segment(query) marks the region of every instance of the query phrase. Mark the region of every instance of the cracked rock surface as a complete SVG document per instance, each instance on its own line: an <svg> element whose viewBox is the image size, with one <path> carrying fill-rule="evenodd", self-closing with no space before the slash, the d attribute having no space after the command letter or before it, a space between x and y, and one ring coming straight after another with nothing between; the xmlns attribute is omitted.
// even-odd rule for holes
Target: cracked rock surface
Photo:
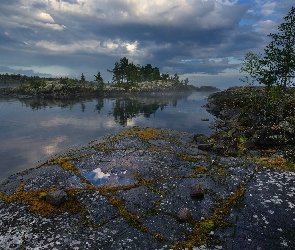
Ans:
<svg viewBox="0 0 295 250"><path fill-rule="evenodd" d="M282 171L259 166L248 160L231 157L222 157L199 150L193 135L170 130L135 127L128 130L100 138L77 150L72 150L37 167L15 174L0 184L0 249L159 249L295 249L295 173ZM68 200L58 206L53 206L46 201L46 194L57 190L63 190L68 195ZM197 185L204 187L204 199L195 199L191 197L191 189ZM179 221L178 213L183 209L190 211L190 215L183 221Z"/></svg>

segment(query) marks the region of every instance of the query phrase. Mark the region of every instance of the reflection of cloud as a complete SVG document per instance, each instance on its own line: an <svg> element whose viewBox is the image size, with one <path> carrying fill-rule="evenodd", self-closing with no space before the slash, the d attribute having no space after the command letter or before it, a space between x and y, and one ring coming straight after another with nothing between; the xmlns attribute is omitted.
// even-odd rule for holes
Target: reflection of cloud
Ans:
<svg viewBox="0 0 295 250"><path fill-rule="evenodd" d="M50 119L46 120L40 122L40 126L47 128L53 127L64 126L72 126L80 129L89 130L95 130L100 127L105 128L105 127L109 128L116 127L116 125L113 121L113 119L111 116L111 121L109 117L103 117L99 118L97 117L93 119L89 117L86 119L77 118L73 117L51 117Z"/></svg>
<svg viewBox="0 0 295 250"><path fill-rule="evenodd" d="M59 148L58 149L58 144L60 143L68 140L68 137L66 136L57 136L57 137L53 139L49 142L48 141L48 145L44 146L43 149L44 153L47 154L53 154L57 152L58 152Z"/></svg>
<svg viewBox="0 0 295 250"><path fill-rule="evenodd" d="M110 174L106 174L102 172L100 168L98 168L92 171L96 174L95 175L94 179L95 181L99 179L107 178L111 175Z"/></svg>

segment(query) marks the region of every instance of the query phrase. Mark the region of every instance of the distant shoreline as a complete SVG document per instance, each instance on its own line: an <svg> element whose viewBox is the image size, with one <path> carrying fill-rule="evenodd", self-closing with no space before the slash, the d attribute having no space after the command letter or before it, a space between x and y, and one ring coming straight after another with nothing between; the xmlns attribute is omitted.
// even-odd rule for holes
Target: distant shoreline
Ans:
<svg viewBox="0 0 295 250"><path fill-rule="evenodd" d="M96 97L108 97L133 96L154 96L177 95L181 95L196 91L209 92L221 91L219 89L213 86L202 86L198 87L191 85L176 84L170 81L166 82L160 81L146 82L129 84L129 83L117 85L118 84L105 84L103 88L92 82L86 82L82 83L78 81L77 82L63 83L58 80L44 81L40 82L40 80L36 81L32 80L28 83L26 79L21 78L5 81L4 83L3 79L0 79L0 97L31 98L49 98L62 99Z"/></svg>

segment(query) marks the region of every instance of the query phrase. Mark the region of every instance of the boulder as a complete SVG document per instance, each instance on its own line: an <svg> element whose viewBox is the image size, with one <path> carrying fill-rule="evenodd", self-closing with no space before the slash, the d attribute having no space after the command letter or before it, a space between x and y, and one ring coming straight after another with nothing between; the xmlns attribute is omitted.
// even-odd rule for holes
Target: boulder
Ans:
<svg viewBox="0 0 295 250"><path fill-rule="evenodd" d="M204 199L205 191L204 186L201 182L200 184L197 184L194 186L193 187L190 194L191 197L197 199Z"/></svg>
<svg viewBox="0 0 295 250"><path fill-rule="evenodd" d="M58 191L53 191L48 193L46 196L46 202L50 204L55 206L59 206L68 200L68 196L66 192L62 190L56 190Z"/></svg>
<svg viewBox="0 0 295 250"><path fill-rule="evenodd" d="M189 221L192 217L191 212L188 208L181 208L183 209L179 209L181 210L179 211L177 216L179 221L181 222L185 222Z"/></svg>

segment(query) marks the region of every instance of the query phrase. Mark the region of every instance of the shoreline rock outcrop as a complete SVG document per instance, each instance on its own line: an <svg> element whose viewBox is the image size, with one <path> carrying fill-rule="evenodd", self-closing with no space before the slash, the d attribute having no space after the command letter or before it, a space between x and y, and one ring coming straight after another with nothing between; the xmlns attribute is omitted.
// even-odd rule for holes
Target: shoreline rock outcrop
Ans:
<svg viewBox="0 0 295 250"><path fill-rule="evenodd" d="M71 150L37 167L15 174L0 184L0 249L124 249L214 249L295 249L295 205L293 199L295 194L294 185L295 173L273 169L257 164L250 160L237 157L226 157L210 152L200 151L194 135L179 132L168 129L160 129L136 127L131 129L94 140L79 149ZM67 198L57 206L49 204L43 197L62 189ZM198 186L198 193L204 194L200 200L190 197L193 186Z"/></svg>

